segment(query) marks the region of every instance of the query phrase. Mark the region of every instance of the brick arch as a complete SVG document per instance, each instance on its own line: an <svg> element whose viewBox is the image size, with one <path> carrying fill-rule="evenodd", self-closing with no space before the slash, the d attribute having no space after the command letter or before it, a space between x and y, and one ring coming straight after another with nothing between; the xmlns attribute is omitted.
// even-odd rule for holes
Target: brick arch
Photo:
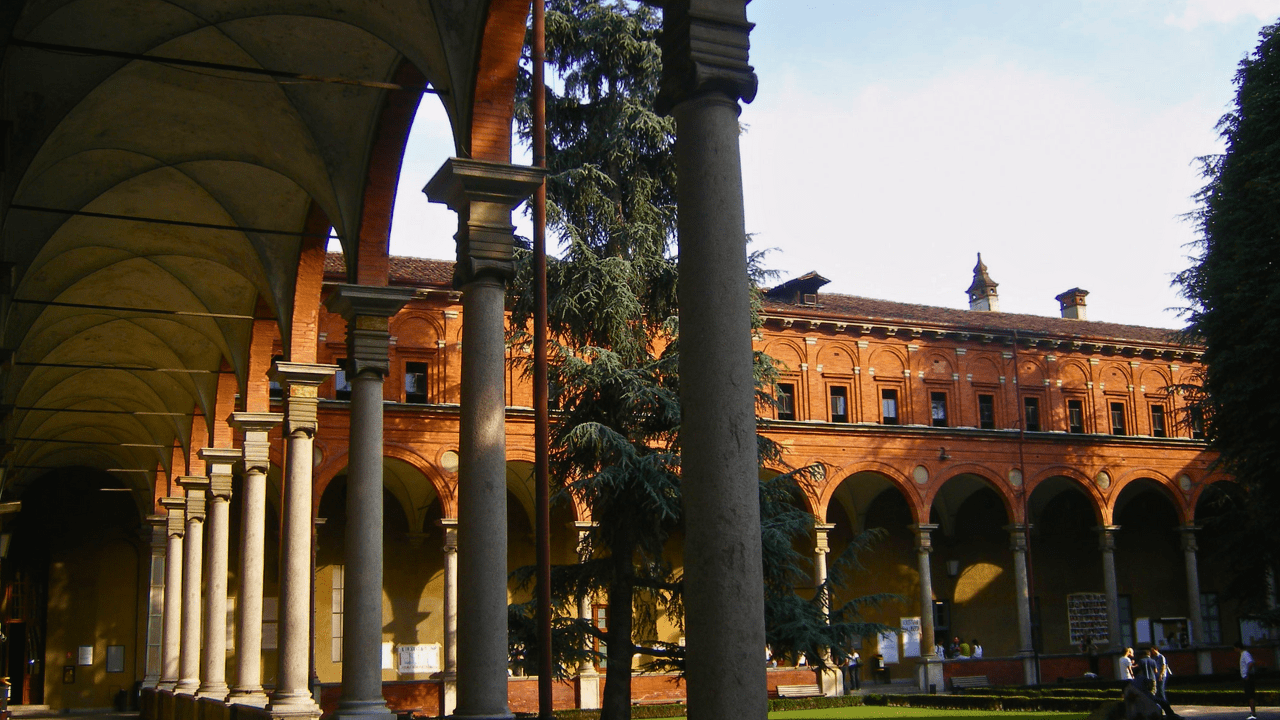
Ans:
<svg viewBox="0 0 1280 720"><path fill-rule="evenodd" d="M524 448L515 448L507 447L505 463L518 462L534 465L536 470L536 453L532 450ZM574 521L579 522L591 521L590 510L577 494L570 493L570 511ZM536 523L536 518L530 517L531 524Z"/></svg>
<svg viewBox="0 0 1280 720"><path fill-rule="evenodd" d="M823 373L853 374L853 368L858 366L859 355L856 347L841 341L830 341L820 345L816 362L823 366Z"/></svg>
<svg viewBox="0 0 1280 720"><path fill-rule="evenodd" d="M805 355L803 347L797 342L789 339L774 339L764 347L763 352L772 358L778 363L780 371L800 372L800 363L804 362Z"/></svg>
<svg viewBox="0 0 1280 720"><path fill-rule="evenodd" d="M991 467L978 463L959 463L948 466L945 474L938 473L943 479L929 484L928 489L922 500L923 505L932 511L932 507L944 485L961 475L971 475L979 478L1000 497L1010 523L1019 523L1022 515L1020 505L1016 504L1007 482L1002 482L999 473Z"/></svg>
<svg viewBox="0 0 1280 720"><path fill-rule="evenodd" d="M820 485L820 482L803 483L793 478L792 483L799 493L800 498L804 505L803 509L818 518L824 517L818 514L819 493L823 491L824 485ZM765 465L761 468L760 475L762 480L784 474L795 469L794 468ZM811 464L821 465L825 470L827 466L819 461Z"/></svg>
<svg viewBox="0 0 1280 720"><path fill-rule="evenodd" d="M1149 366L1142 370L1140 383L1140 390L1143 392L1153 393L1165 391L1172 383L1169 373L1161 368Z"/></svg>
<svg viewBox="0 0 1280 720"><path fill-rule="evenodd" d="M1127 385L1132 385L1133 381L1129 368L1117 362L1109 362L1100 369L1097 380L1102 383L1107 383L1107 390L1125 390ZM1115 387L1115 383L1120 383L1121 387Z"/></svg>
<svg viewBox="0 0 1280 720"><path fill-rule="evenodd" d="M1193 492L1188 502L1193 518L1200 502L1211 486L1224 485L1223 490L1229 490L1228 485L1243 493L1243 488L1238 481L1232 478L1218 474L1214 474L1204 478L1201 482L1193 486Z"/></svg>
<svg viewBox="0 0 1280 720"><path fill-rule="evenodd" d="M1189 506L1184 495L1173 480L1163 473L1150 468L1137 468L1127 470L1120 476L1113 479L1113 483L1107 508L1109 519L1114 522L1120 497L1128 487L1143 480L1150 480L1172 505L1180 523L1185 524L1192 521L1194 514L1194 506Z"/></svg>
<svg viewBox="0 0 1280 720"><path fill-rule="evenodd" d="M953 373L957 372L955 361L941 352L924 352L918 362L918 369L922 371L927 379L952 381Z"/></svg>
<svg viewBox="0 0 1280 720"><path fill-rule="evenodd" d="M1083 390L1087 388L1090 376L1087 364L1078 360L1068 360L1059 364L1058 371L1058 378L1061 382L1063 388Z"/></svg>
<svg viewBox="0 0 1280 720"><path fill-rule="evenodd" d="M1111 519L1108 501L1101 491L1097 488L1091 477L1075 467L1063 465L1056 465L1042 469L1033 476L1029 478L1024 475L1024 486L1028 503L1035 492L1044 482L1056 477L1060 477L1070 481L1083 494L1088 498L1095 514L1095 518L1100 525L1108 524ZM1030 522L1032 518L1028 517L1026 521Z"/></svg>
<svg viewBox="0 0 1280 720"><path fill-rule="evenodd" d="M815 516L826 519L830 503L836 491L849 477L861 473L869 473L881 475L896 489L901 493L910 508L914 522L918 523L923 522L920 517L926 517L920 501L920 494L911 478L892 465L873 460L863 460L828 471L828 482L822 489L817 501Z"/></svg>
<svg viewBox="0 0 1280 720"><path fill-rule="evenodd" d="M882 346L874 350L869 357L868 363L871 373L879 376L897 378L903 378L903 373L909 366L909 362L905 352L895 347Z"/></svg>
<svg viewBox="0 0 1280 720"><path fill-rule="evenodd" d="M1042 387L1049 375L1046 368L1046 364L1042 357L1038 356L1020 354L1016 368L1016 378L1020 387L1030 388L1035 387Z"/></svg>
<svg viewBox="0 0 1280 720"><path fill-rule="evenodd" d="M415 337L414 331L417 326L424 326L427 335L436 340L444 340L444 328L442 323L437 319L426 313L416 312L401 312L391 319L390 326L390 331L392 335L397 337L397 347L419 347L405 342L404 339L408 337ZM434 342L428 349L435 349Z"/></svg>
<svg viewBox="0 0 1280 720"><path fill-rule="evenodd" d="M519 61L524 45L526 25L531 6L528 0L490 0L476 70L476 82L472 109L469 137L460 141L459 153L475 159L509 163L511 158L511 125L514 113L514 99ZM461 143L467 141L469 146L462 147Z"/></svg>
<svg viewBox="0 0 1280 720"><path fill-rule="evenodd" d="M391 457L406 463L423 475L431 484L441 504L443 517L456 517L456 498L455 487L449 484L435 468L432 462L415 451L403 446L384 442L383 457ZM320 466L313 471L313 510L318 511L321 498L331 482L348 467L349 450L344 447L342 452L331 457L326 457Z"/></svg>
<svg viewBox="0 0 1280 720"><path fill-rule="evenodd" d="M972 375L972 382L976 384L993 385L998 384L1001 373L994 359L986 355L979 355L967 360L965 372Z"/></svg>

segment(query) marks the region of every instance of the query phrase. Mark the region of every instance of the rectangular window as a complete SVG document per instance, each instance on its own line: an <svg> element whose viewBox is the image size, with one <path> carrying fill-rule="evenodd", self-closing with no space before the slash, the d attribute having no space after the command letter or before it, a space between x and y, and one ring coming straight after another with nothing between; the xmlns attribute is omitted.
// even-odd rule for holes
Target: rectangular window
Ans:
<svg viewBox="0 0 1280 720"><path fill-rule="evenodd" d="M347 358L340 358L335 361L339 368L335 374L335 399L340 400L350 400L352 388L348 372L349 362Z"/></svg>
<svg viewBox="0 0 1280 720"><path fill-rule="evenodd" d="M1202 409L1198 407L1190 407L1189 412L1191 434L1192 438L1201 440L1205 438L1204 427L1204 418Z"/></svg>
<svg viewBox="0 0 1280 720"><path fill-rule="evenodd" d="M1123 402L1111 402L1109 406L1110 408L1111 434L1116 435L1126 435L1125 416L1125 406Z"/></svg>
<svg viewBox="0 0 1280 720"><path fill-rule="evenodd" d="M931 418L931 425L937 427L948 427L947 408L947 397L945 392L930 392Z"/></svg>
<svg viewBox="0 0 1280 720"><path fill-rule="evenodd" d="M1217 592L1202 592L1200 596L1201 600L1201 608L1204 638L1201 640L1193 638L1193 642L1201 642L1212 645L1218 645L1222 643L1221 616Z"/></svg>
<svg viewBox="0 0 1280 720"><path fill-rule="evenodd" d="M994 396L989 394L978 394L979 426L982 429L995 429L994 406Z"/></svg>
<svg viewBox="0 0 1280 720"><path fill-rule="evenodd" d="M1132 613L1132 595L1119 595L1117 598L1117 611L1121 638L1120 647L1131 647L1135 645L1134 628Z"/></svg>
<svg viewBox="0 0 1280 720"><path fill-rule="evenodd" d="M791 383L777 383L777 419L782 420L796 420L795 407L795 385Z"/></svg>
<svg viewBox="0 0 1280 720"><path fill-rule="evenodd" d="M882 389L881 394L882 418L882 424L891 425L899 425L898 400L898 395L896 389Z"/></svg>
<svg viewBox="0 0 1280 720"><path fill-rule="evenodd" d="M1083 400L1067 400L1068 420L1068 432L1076 434L1082 434L1085 432L1084 427L1084 421Z"/></svg>
<svg viewBox="0 0 1280 720"><path fill-rule="evenodd" d="M422 362L406 362L404 379L406 403L427 403L427 398L427 364Z"/></svg>
<svg viewBox="0 0 1280 720"><path fill-rule="evenodd" d="M280 383L272 377L269 381L269 398L272 400L279 400L283 398L283 389ZM272 359L272 364L274 365L276 361L283 361L283 355L275 355Z"/></svg>
<svg viewBox="0 0 1280 720"><path fill-rule="evenodd" d="M344 580L344 566L335 564L332 568L331 610L331 663L342 663L343 643L343 602Z"/></svg>
<svg viewBox="0 0 1280 720"><path fill-rule="evenodd" d="M1024 429L1029 432L1037 432L1041 430L1040 415L1040 406L1038 397L1024 397L1024 416L1025 420Z"/></svg>
<svg viewBox="0 0 1280 720"><path fill-rule="evenodd" d="M593 622L598 629L603 632L607 632L608 627L607 612L607 605L601 604L593 605ZM602 656L607 653L607 645L603 640L595 639L595 650ZM607 662L604 657L597 658L596 664L599 669L605 669L607 666Z"/></svg>
<svg viewBox="0 0 1280 720"><path fill-rule="evenodd" d="M846 387L842 386L833 386L829 388L830 410L830 416L831 422L845 423L849 422L848 401L848 392Z"/></svg>
<svg viewBox="0 0 1280 720"><path fill-rule="evenodd" d="M1151 411L1152 436L1159 438L1167 437L1165 422L1165 409L1163 405L1159 404L1151 404Z"/></svg>
<svg viewBox="0 0 1280 720"><path fill-rule="evenodd" d="M945 634L950 628L950 602L946 600L934 600L934 622L935 632ZM923 644L924 639L920 640Z"/></svg>

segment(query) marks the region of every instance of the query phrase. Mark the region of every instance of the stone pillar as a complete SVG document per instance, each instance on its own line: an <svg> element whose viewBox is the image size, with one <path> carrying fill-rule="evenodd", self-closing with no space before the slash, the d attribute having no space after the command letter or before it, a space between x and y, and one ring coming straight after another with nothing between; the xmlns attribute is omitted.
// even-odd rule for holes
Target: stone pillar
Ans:
<svg viewBox="0 0 1280 720"><path fill-rule="evenodd" d="M939 527L935 524L920 524L910 526L915 531L920 590L921 614L921 652L920 667L917 677L918 685L922 691L928 692L931 684L938 689L944 689L944 682L941 661L933 652L935 631L933 614L934 602L932 590L931 567L931 532Z"/></svg>
<svg viewBox="0 0 1280 720"><path fill-rule="evenodd" d="M1201 604L1197 554L1198 548L1195 534L1199 527L1193 524L1180 526L1181 540L1184 555L1187 583L1189 629L1192 643L1197 648L1197 665L1199 674L1212 674L1212 658L1210 652L1198 648L1206 646L1203 623L1203 612Z"/></svg>
<svg viewBox="0 0 1280 720"><path fill-rule="evenodd" d="M174 690L176 694L194 695L200 687L200 652L202 617L201 608L203 561L203 533L205 518L206 500L205 493L209 486L208 478L188 476L178 478L178 483L186 491L184 555L182 589L182 620L178 683Z"/></svg>
<svg viewBox="0 0 1280 720"><path fill-rule="evenodd" d="M165 569L165 555L168 538L167 528L168 520L166 513L147 516L147 532L150 541L149 586L147 606L147 620L144 674L142 684L143 688L156 688L160 683L163 664L163 634L165 587L166 574Z"/></svg>
<svg viewBox="0 0 1280 720"><path fill-rule="evenodd" d="M159 502L165 511L167 544L165 562L164 614L162 633L163 638L162 649L161 677L157 688L173 692L179 680L182 621L182 599L185 522L185 499L178 497L164 497Z"/></svg>
<svg viewBox="0 0 1280 720"><path fill-rule="evenodd" d="M208 549L208 576L205 599L204 658L203 675L197 696L223 702L230 692L226 682L226 632L229 526L229 505L232 493L232 466L241 456L241 451L233 448L204 448L199 451L199 457L207 462L209 481L207 503Z"/></svg>
<svg viewBox="0 0 1280 720"><path fill-rule="evenodd" d="M383 569L383 379L389 371L389 321L415 294L412 288L341 285L325 301L329 310L342 316L347 323L348 371L351 383L350 430L347 493L346 557L343 597L343 647L342 694L336 714L341 720L390 720L392 716L383 697L381 664Z"/></svg>
<svg viewBox="0 0 1280 720"><path fill-rule="evenodd" d="M1005 528L1010 532L1011 548L1013 559L1015 599L1018 628L1018 647L1017 654L1023 659L1024 681L1027 685L1035 684L1038 678L1032 634L1030 586L1027 563L1028 544L1027 540L1028 524L1013 524Z"/></svg>
<svg viewBox="0 0 1280 720"><path fill-rule="evenodd" d="M443 703L443 716L451 716L456 706L457 680L457 627L458 617L457 594L457 574L458 568L457 545L457 530L458 520L454 518L442 518L439 523L444 532L443 556L444 576L443 601L443 617L444 621L443 644L444 663L442 679Z"/></svg>
<svg viewBox="0 0 1280 720"><path fill-rule="evenodd" d="M600 709L600 676L593 661L589 658L579 663L577 677L577 706L581 709ZM572 524L577 532L577 551L580 562L586 562L591 556L590 534L597 523L590 521L576 521ZM578 602L578 619L590 623L594 623L592 612L592 598L588 595L583 595ZM586 650L593 646L588 639Z"/></svg>
<svg viewBox="0 0 1280 720"><path fill-rule="evenodd" d="M337 366L275 362L269 376L282 386L285 398L284 438L286 443L279 581L280 593L278 667L275 689L266 710L275 718L318 718L321 711L310 693L309 678L311 641L313 505L312 491L313 441L317 426L318 386L336 371ZM374 611L374 622L381 632L381 556L377 556L378 604ZM375 525L381 550L381 515ZM381 701L380 669L376 695ZM381 484L375 489L381 499ZM344 666L344 686L348 671ZM368 608L359 608L358 612L368 612ZM352 425L357 421L353 410Z"/></svg>
<svg viewBox="0 0 1280 720"><path fill-rule="evenodd" d="M739 100L753 100L757 81L748 61L749 31L744 0L687 0L665 6L661 39L664 68L657 108L675 117L680 288L679 305L681 328L680 391L684 417L682 436L683 504L686 525L685 554L686 661L688 716L693 720L716 718L764 718L766 711L766 666L758 658L765 643L753 361L739 139Z"/></svg>
<svg viewBox="0 0 1280 720"><path fill-rule="evenodd" d="M814 570L814 580L815 588L821 588L828 578L827 555L831 550L828 540L829 532L834 528L834 524L815 523ZM832 657L829 651L826 658L829 667L818 672L819 685L824 695L835 696L843 694L843 673L831 663ZM822 599L823 611L830 622L831 600L830 594L824 594Z"/></svg>
<svg viewBox="0 0 1280 720"><path fill-rule="evenodd" d="M514 238L510 212L540 185L546 170L450 157L424 189L431 202L443 202L459 216L454 284L463 290L463 324L458 497L458 597L460 609L458 622L457 701L455 716L469 718L512 718L507 701L507 576L504 325L505 282L513 275Z"/></svg>
<svg viewBox="0 0 1280 720"><path fill-rule="evenodd" d="M1104 590L1107 606L1108 644L1111 649L1117 647L1120 642L1120 634L1118 604L1118 594L1114 554L1115 550L1115 534L1119 529L1119 525L1108 525L1095 528L1099 535L1100 547L1102 554ZM1120 677L1119 656L1115 655L1113 659L1113 677Z"/></svg>
<svg viewBox="0 0 1280 720"><path fill-rule="evenodd" d="M270 466L270 447L269 432L284 417L278 413L235 412L230 417L231 424L244 435L242 447L244 470L239 563L239 588L236 619L236 679L227 700L229 704L247 705L261 708L266 706L268 700L261 683L261 650L265 544L266 476Z"/></svg>

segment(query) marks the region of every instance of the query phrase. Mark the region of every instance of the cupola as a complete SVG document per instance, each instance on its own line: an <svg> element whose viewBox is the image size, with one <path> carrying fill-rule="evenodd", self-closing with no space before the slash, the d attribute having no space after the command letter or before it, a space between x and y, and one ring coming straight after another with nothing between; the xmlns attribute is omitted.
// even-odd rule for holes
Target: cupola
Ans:
<svg viewBox="0 0 1280 720"><path fill-rule="evenodd" d="M977 257L977 263L974 269L974 278L967 291L969 299L970 310L998 312L999 308L997 289L998 284L989 277L987 267L983 264L980 252Z"/></svg>
<svg viewBox="0 0 1280 720"><path fill-rule="evenodd" d="M1085 297L1090 293L1077 287L1066 291L1054 297L1060 304L1062 318L1071 319L1086 320L1086 306Z"/></svg>

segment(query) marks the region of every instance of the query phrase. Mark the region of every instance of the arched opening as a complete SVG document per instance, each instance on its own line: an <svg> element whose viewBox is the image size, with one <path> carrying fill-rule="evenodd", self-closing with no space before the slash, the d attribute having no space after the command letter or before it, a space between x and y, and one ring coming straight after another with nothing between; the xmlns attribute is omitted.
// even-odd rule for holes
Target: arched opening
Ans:
<svg viewBox="0 0 1280 720"><path fill-rule="evenodd" d="M1087 594L1094 598L1104 593L1103 566L1096 527L1100 526L1100 510L1079 480L1059 475L1047 478L1037 484L1028 498L1030 519L1033 526L1029 552L1032 602L1032 641L1041 653L1065 653L1079 651L1069 623L1069 596ZM1099 622L1105 627L1105 618Z"/></svg>
<svg viewBox="0 0 1280 720"><path fill-rule="evenodd" d="M1265 572L1256 554L1249 552L1248 541L1234 530L1243 522L1247 500L1245 489L1235 481L1219 481L1206 486L1197 500L1194 517L1199 528L1196 532L1204 642L1213 645L1227 645L1241 639L1240 618L1265 608L1268 589Z"/></svg>
<svg viewBox="0 0 1280 720"><path fill-rule="evenodd" d="M1166 648L1179 648L1190 644L1190 629L1186 574L1183 553L1180 547L1179 519L1177 510L1167 488L1155 479L1141 478L1125 484L1115 502L1114 523L1120 527L1116 534L1115 554L1121 630L1120 647L1127 647L1144 640L1136 631L1145 625L1150 628L1148 641Z"/></svg>

